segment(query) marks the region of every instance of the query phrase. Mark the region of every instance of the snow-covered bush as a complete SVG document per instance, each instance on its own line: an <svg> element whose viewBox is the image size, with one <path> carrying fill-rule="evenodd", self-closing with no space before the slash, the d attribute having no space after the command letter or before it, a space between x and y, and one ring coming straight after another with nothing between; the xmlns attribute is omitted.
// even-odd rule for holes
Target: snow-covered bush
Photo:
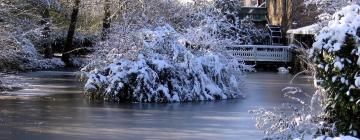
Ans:
<svg viewBox="0 0 360 140"><path fill-rule="evenodd" d="M169 25L158 27L153 30L142 30L138 33L143 42L143 46L139 47L142 50L137 52L139 54L137 58L114 57L113 62L103 69L96 69L90 72L85 88L86 93L89 97L97 99L103 99L121 102L165 102L184 101L207 100L215 100L233 98L238 98L242 95L238 87L241 85L235 75L231 72L224 56L211 52L202 52L201 54L199 49L195 54L190 48L200 44L193 44L194 46L188 45L185 36L177 32Z"/></svg>
<svg viewBox="0 0 360 140"><path fill-rule="evenodd" d="M226 52L226 47L230 45L239 44L239 40L222 36L222 31L237 27L227 21L225 16L215 8L212 2L203 1L199 3L188 4L180 6L171 1L161 0L154 3L145 3L135 11L125 11L123 18L114 24L107 40L99 43L96 47L96 53L92 58L92 62L82 69L87 73L88 80L85 88L86 94L90 97L96 99L103 99L115 101L146 102L162 102L185 101L225 99L242 97L239 87L241 85L241 70L247 70L252 68L240 63L231 58ZM239 71L235 71L229 68L236 66ZM154 11L154 6L164 7ZM137 7L136 2L129 5Z"/></svg>
<svg viewBox="0 0 360 140"><path fill-rule="evenodd" d="M360 129L360 77L359 73L360 69L360 48L359 50L360 42L360 6L356 5L352 5L342 9L334 14L331 21L320 32L316 37L316 42L314 43L310 53L312 56L313 62L317 65L316 72L316 85L324 89L327 96L326 114L329 119L328 123L333 123L336 125L337 131L343 134L348 134L359 137Z"/></svg>
<svg viewBox="0 0 360 140"><path fill-rule="evenodd" d="M5 69L22 69L21 65L18 64L23 64L23 61L27 61L25 59L21 57L21 54L19 54L21 51L21 47L17 44L15 39L11 38L11 34L5 31L4 29L0 28L0 69L4 70Z"/></svg>
<svg viewBox="0 0 360 140"><path fill-rule="evenodd" d="M323 111L321 107L324 98L322 92L317 92L312 96L307 94L297 87L287 87L283 89L284 95L286 97L297 102L298 103L292 104L288 103L277 106L272 109L266 108L262 108L255 110L251 110L250 114L254 115L256 122L256 127L264 131L267 139L277 139L281 140L286 139L311 139L317 136L322 135L334 136L332 133L333 125L324 123L323 115ZM297 97L301 95L307 97L306 99L301 99Z"/></svg>
<svg viewBox="0 0 360 140"><path fill-rule="evenodd" d="M221 17L212 17L215 19L211 20L216 22L216 24L214 24L218 29L214 30L219 36L222 40L230 40L233 45L235 44L239 45L258 44L265 44L269 42L270 40L269 34L266 29L261 27L257 27L251 20L251 19L247 17L243 19L241 19L236 15L239 15L235 12L231 13L218 13L221 15L216 15Z"/></svg>
<svg viewBox="0 0 360 140"><path fill-rule="evenodd" d="M308 5L314 5L316 6L318 11L322 13L332 14L341 9L341 8L351 4L360 4L360 0L305 0L305 4Z"/></svg>
<svg viewBox="0 0 360 140"><path fill-rule="evenodd" d="M8 32L2 28L0 28L0 71L17 70L43 69L63 67L64 63L58 59L44 59L38 52L35 48L31 41L27 39L20 36L16 36L12 33Z"/></svg>
<svg viewBox="0 0 360 140"><path fill-rule="evenodd" d="M332 19L332 15L337 11L341 10L344 7L353 4L360 4L360 0L304 0L306 6L307 4L307 8L311 9L315 8L316 13L318 20L317 26L318 25L320 25L322 27L326 26L329 20L330 21ZM313 10L312 12L314 12Z"/></svg>
<svg viewBox="0 0 360 140"><path fill-rule="evenodd" d="M357 80L359 68L359 47L360 7L355 5L344 8L333 15L332 19L327 26L322 29L309 53L311 62L304 58L309 65L310 68L315 70L315 84L317 90L311 99L311 104L297 98L291 97L288 95L301 92L300 88L285 88L286 94L284 94L294 100L299 101L300 105L284 105L280 107L276 107L272 110L266 109L259 109L250 112L255 115L257 122L257 127L265 131L267 138L274 139L329 139L340 134L346 134L359 137L359 108L360 104L359 95L359 88L357 85Z"/></svg>
<svg viewBox="0 0 360 140"><path fill-rule="evenodd" d="M243 45L250 44L266 44L270 42L270 36L267 29L264 27L260 25L256 26L254 22L252 21L250 17L239 17L239 8L242 6L243 2L238 0L215 0L215 4L217 12L220 13L220 18L217 19L221 19L223 23L224 22L226 23L223 27L220 23L219 27L220 29L219 31L221 36L227 38L231 39L238 43Z"/></svg>
<svg viewBox="0 0 360 140"><path fill-rule="evenodd" d="M323 136L319 137L313 140L359 140L359 139L354 137L348 136L333 137L332 137Z"/></svg>
<svg viewBox="0 0 360 140"><path fill-rule="evenodd" d="M40 12L41 7L45 6L41 4L48 4L56 2L52 0L36 0L32 1L22 0L4 0L0 2L0 19L1 17L0 26L0 71L17 70L42 69L51 68L57 68L65 65L58 59L44 59L39 52L42 52L43 47L40 47L43 42L41 33L42 27L39 22L42 18ZM39 6L34 8L34 5ZM56 35L54 33L52 36Z"/></svg>
<svg viewBox="0 0 360 140"><path fill-rule="evenodd" d="M282 90L284 92L284 96L298 103L287 103L272 108L262 108L254 110L249 111L250 114L254 115L256 122L256 127L264 131L266 135L263 139L296 140L334 140L332 139L340 140L345 139L358 140L357 138L349 136L343 136L337 137L339 134L334 124L335 123L329 123L325 117L325 113L323 107L326 102L325 92L323 89L317 90L312 96L304 92L298 87L287 87ZM304 96L307 98L297 98L300 96Z"/></svg>
<svg viewBox="0 0 360 140"><path fill-rule="evenodd" d="M245 18L240 20L238 33L240 38L242 39L242 44L250 44L261 45L266 44L270 42L270 36L268 32L265 28L258 27L250 20L251 19L247 17Z"/></svg>

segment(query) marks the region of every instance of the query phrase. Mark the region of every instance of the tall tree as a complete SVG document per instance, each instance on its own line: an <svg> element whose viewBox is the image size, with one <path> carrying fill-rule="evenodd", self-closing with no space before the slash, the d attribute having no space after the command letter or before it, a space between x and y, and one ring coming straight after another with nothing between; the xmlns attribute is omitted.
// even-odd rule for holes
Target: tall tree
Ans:
<svg viewBox="0 0 360 140"><path fill-rule="evenodd" d="M21 0L17 2L19 2L23 3L25 5L29 4L29 6L31 6L39 11L39 13L33 15L41 15L40 23L42 27L41 34L42 45L41 46L44 51L43 51L45 59L46 58L52 58L53 55L50 37L51 27L53 26L51 22L51 18L50 11L52 10L56 10L60 8L58 1L59 0Z"/></svg>
<svg viewBox="0 0 360 140"><path fill-rule="evenodd" d="M110 0L104 0L104 14L103 25L101 37L102 40L106 40L107 36L108 29L110 28L111 24L111 12L110 10L111 4Z"/></svg>
<svg viewBox="0 0 360 140"><path fill-rule="evenodd" d="M70 60L71 55L71 51L74 49L73 46L73 40L75 33L76 25L78 17L79 10L80 0L75 0L74 7L73 5L73 10L71 15L71 19L67 36L65 45L63 50L62 59L67 66L71 66L73 65Z"/></svg>
<svg viewBox="0 0 360 140"><path fill-rule="evenodd" d="M47 5L42 12L42 17L41 24L44 26L42 32L43 41L44 57L47 58L52 58L53 54L52 53L52 49L49 37L50 29L50 5Z"/></svg>

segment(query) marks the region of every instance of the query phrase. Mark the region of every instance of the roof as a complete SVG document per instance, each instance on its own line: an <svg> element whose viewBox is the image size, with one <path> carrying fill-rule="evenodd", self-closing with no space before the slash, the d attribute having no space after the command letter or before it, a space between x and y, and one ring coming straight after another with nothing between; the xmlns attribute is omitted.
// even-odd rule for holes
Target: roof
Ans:
<svg viewBox="0 0 360 140"><path fill-rule="evenodd" d="M309 35L313 35L319 32L321 28L319 24L313 24L311 25L295 29L291 29L287 31L287 34L298 34Z"/></svg>

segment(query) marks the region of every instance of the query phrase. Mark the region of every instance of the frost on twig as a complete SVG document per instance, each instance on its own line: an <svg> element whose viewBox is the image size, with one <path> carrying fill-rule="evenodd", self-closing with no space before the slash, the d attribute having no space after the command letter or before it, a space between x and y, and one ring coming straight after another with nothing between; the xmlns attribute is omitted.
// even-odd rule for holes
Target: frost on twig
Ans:
<svg viewBox="0 0 360 140"><path fill-rule="evenodd" d="M332 124L326 124L324 118L324 112L321 107L324 100L324 94L320 92L316 92L314 95L310 96L305 93L298 87L287 87L282 90L285 92L284 96L292 100L297 102L297 104L289 103L283 104L272 109L268 109L262 108L255 110L251 110L250 113L255 116L256 123L256 127L264 131L266 135L265 138L274 139L304 139L309 137L313 138L320 135L334 136L335 130ZM295 96L298 94L304 94L307 99L301 99Z"/></svg>

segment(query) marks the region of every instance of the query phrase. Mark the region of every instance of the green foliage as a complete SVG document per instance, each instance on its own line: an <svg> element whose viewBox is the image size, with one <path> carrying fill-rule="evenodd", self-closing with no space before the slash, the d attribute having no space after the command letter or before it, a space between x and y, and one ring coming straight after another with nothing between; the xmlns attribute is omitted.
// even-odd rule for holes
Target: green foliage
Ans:
<svg viewBox="0 0 360 140"><path fill-rule="evenodd" d="M347 34L344 42L338 51L333 51L328 48L324 47L320 49L315 49L313 54L314 62L319 66L316 70L316 75L317 79L321 81L319 85L325 89L328 97L326 106L325 107L327 115L330 119L330 123L335 123L338 132L342 134L348 134L356 136L360 133L360 91L359 87L356 87L356 78L360 69L360 68L356 62L360 57L355 53L359 51L359 44L357 44L357 37L351 34ZM321 40L324 42L328 42L330 40ZM332 42L333 44L337 42Z"/></svg>

